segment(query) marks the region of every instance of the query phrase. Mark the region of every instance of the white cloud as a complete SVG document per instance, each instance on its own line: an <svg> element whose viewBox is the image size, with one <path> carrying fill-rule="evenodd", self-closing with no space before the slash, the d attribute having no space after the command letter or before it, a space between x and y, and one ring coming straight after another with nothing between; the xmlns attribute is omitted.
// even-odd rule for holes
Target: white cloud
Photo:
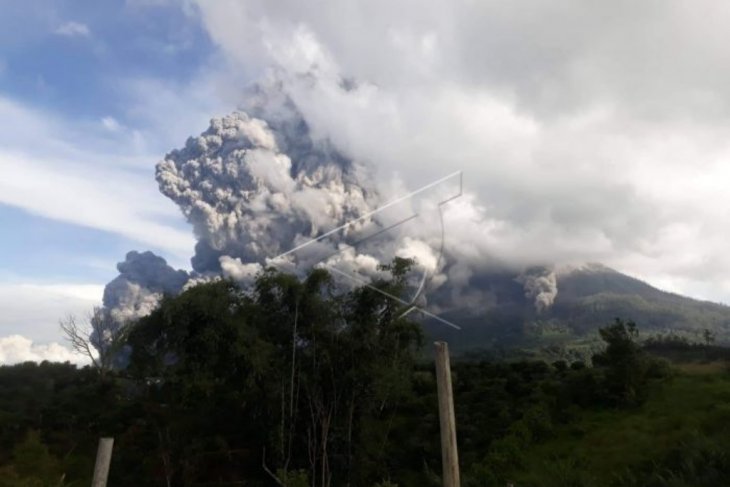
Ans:
<svg viewBox="0 0 730 487"><path fill-rule="evenodd" d="M191 134L198 133L206 128L211 118L230 111L235 105L237 101L233 94L238 95L238 89L226 84L231 81L222 70L211 69L184 85L153 78L140 78L120 80L116 88L129 100L125 105L124 118L136 129L140 145L148 152L157 153L156 163L168 151L181 145Z"/></svg>
<svg viewBox="0 0 730 487"><path fill-rule="evenodd" d="M167 151L179 145L189 134L202 129L217 110L212 108L219 101L208 78L197 79L187 86L150 79L122 79L117 79L111 91L122 100L127 112L109 114L101 119L71 119L0 96L0 204L10 205L47 218L106 231L137 242L141 250L150 249L162 255L175 267L187 267L195 242L192 231L177 206L159 192L154 175L155 165ZM0 336L18 334L40 343L62 341L57 321L70 313L82 316L101 301L103 284L80 288L65 284L23 282L20 276L0 276ZM78 255L78 266L101 265L90 261L88 256ZM105 267L109 273L114 271L114 261ZM15 239L11 230L2 238Z"/></svg>
<svg viewBox="0 0 730 487"><path fill-rule="evenodd" d="M111 132L117 132L122 129L121 125L115 118L110 116L106 116L101 119L102 126Z"/></svg>
<svg viewBox="0 0 730 487"><path fill-rule="evenodd" d="M4 337L0 337L0 364L7 365L29 361L41 362L45 360L55 362L69 362L81 365L89 364L89 360L73 352L68 348L57 343L39 344L33 343L33 341L20 335L11 335Z"/></svg>
<svg viewBox="0 0 730 487"><path fill-rule="evenodd" d="M160 217L172 218L176 216L173 211L159 206L163 201L154 184L150 182L151 174L135 174L116 168L93 168L70 161L34 158L21 153L0 153L0 172L13 175L12 179L0 179L0 202L22 208L33 213L54 219L116 233L154 248L163 249L175 256L189 255L194 241L190 231L159 223Z"/></svg>
<svg viewBox="0 0 730 487"><path fill-rule="evenodd" d="M17 282L0 282L0 307L3 311L0 315L0 336L12 334L20 334L34 341L46 342L59 341L62 337L59 326L59 320L71 314L81 317L86 316L93 307L100 305L104 286L99 284L39 283Z"/></svg>
<svg viewBox="0 0 730 487"><path fill-rule="evenodd" d="M298 103L315 132L328 136L357 159L374 162L384 179L392 178L393 168L411 188L460 168L473 205L457 202L449 209L448 242L477 265L487 265L495 258L516 261L600 261L636 275L667 283L689 294L710 288L722 290L712 297L730 302L730 255L726 250L730 229L724 222L730 207L730 195L724 187L730 176L730 45L724 41L730 6L706 0L690 4L678 1L656 2L637 8L634 2L619 2L598 6L579 1L557 2L528 1L515 6L501 2L403 1L396 4L383 0L360 2L323 1L315 10L295 0L197 2L206 29L241 72L264 72L271 67Z"/></svg>
<svg viewBox="0 0 730 487"><path fill-rule="evenodd" d="M57 28L54 33L58 35L70 37L88 37L92 34L89 28L86 24L74 21L69 21L64 23Z"/></svg>
<svg viewBox="0 0 730 487"><path fill-rule="evenodd" d="M145 155L129 145L133 135L120 129L112 140L105 138L110 131L96 132L91 128L69 124L0 97L0 121L5 128L0 134L0 173L10 175L0 179L0 202L18 207L45 217L116 233L156 249L160 249L179 260L185 260L190 254L194 240L177 209L160 194L154 181L153 167L160 155Z"/></svg>

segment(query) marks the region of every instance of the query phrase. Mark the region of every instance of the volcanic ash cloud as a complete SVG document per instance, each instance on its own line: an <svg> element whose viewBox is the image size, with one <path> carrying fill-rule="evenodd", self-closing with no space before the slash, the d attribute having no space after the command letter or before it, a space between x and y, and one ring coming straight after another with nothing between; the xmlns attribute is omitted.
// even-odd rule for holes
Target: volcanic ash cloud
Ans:
<svg viewBox="0 0 730 487"><path fill-rule="evenodd" d="M177 204L193 228L197 241L192 259L193 273L172 269L162 258L148 252L130 252L119 266L120 275L106 286L103 304L116 323L122 324L150 313L164 294L175 294L198 283L225 277L246 284L264 267L273 263L272 258L306 243L303 248L274 263L284 271L299 272L324 263L347 273L377 278L381 273L378 264L390 261L394 256L415 257L422 271L437 274L445 264L436 253L427 235L399 238L399 228L361 245L362 238L386 226L377 216L359 221L325 239L312 242L314 238L371 212L384 202L372 185L368 167L355 162L339 151L326 139L312 137L309 127L293 104L286 97L269 95L261 90L248 108L211 121L209 128L199 136L189 138L183 148L171 151L156 167L156 178L161 192ZM439 286L446 276L436 276Z"/></svg>
<svg viewBox="0 0 730 487"><path fill-rule="evenodd" d="M306 124L300 123L298 131L275 131L264 121L239 111L223 118L213 119L208 130L198 137L189 138L184 148L170 152L157 166L157 179L161 192L178 204L193 228L198 241L192 261L193 269L200 273L221 273L223 262L230 267L231 259L238 259L244 263L261 263L319 234L368 211L372 207L362 185L347 181L348 173L354 171L354 164L336 151L325 141L315 141L310 138ZM301 152L303 146L309 150L295 160L280 147L292 147Z"/></svg>
<svg viewBox="0 0 730 487"><path fill-rule="evenodd" d="M131 251L126 256L125 261L118 263L117 268L120 274L105 286L103 297L103 304L114 322L119 325L148 314L156 307L161 297L165 294L177 294L189 279L188 273L182 270L175 270L161 257L157 256L151 252L141 252Z"/></svg>
<svg viewBox="0 0 730 487"><path fill-rule="evenodd" d="M533 300L535 308L538 313L548 310L552 305L558 293L557 280L556 274L554 270L546 267L536 267L525 270L516 280L524 286L525 297Z"/></svg>

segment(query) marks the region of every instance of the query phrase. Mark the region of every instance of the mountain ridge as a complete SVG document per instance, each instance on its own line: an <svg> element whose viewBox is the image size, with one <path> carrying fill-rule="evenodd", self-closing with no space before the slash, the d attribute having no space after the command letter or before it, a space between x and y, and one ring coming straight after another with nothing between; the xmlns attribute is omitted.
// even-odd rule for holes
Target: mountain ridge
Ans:
<svg viewBox="0 0 730 487"><path fill-rule="evenodd" d="M662 290L646 282L598 263L553 269L557 291L550 306L540 310L536 309L536 302L514 273L503 271L481 275L470 284L483 292L485 304L480 312L474 313L467 310L449 310L442 315L461 326L463 330L447 330L435 323L427 322L424 327L428 337L453 342L458 350L464 352L477 349L567 347L598 342L598 329L619 318L636 322L643 336L669 334L682 335L690 340L699 341L705 329L710 330L720 342L730 342L730 305L701 300Z"/></svg>

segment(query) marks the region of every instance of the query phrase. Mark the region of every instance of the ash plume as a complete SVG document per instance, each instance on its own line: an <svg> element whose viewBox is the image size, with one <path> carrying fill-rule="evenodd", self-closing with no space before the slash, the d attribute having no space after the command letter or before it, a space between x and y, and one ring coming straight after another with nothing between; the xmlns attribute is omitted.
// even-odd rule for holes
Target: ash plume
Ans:
<svg viewBox="0 0 730 487"><path fill-rule="evenodd" d="M126 256L125 261L118 263L117 268L120 274L106 285L103 296L103 304L113 321L119 325L148 314L154 309L164 294L176 294L181 290L190 277L186 271L173 269L164 259L149 251L144 252L130 251Z"/></svg>
<svg viewBox="0 0 730 487"><path fill-rule="evenodd" d="M539 313L546 311L551 307L558 293L556 272L553 269L544 267L533 267L524 271L516 280L523 285L526 298L532 299L536 310Z"/></svg>
<svg viewBox="0 0 730 487"><path fill-rule="evenodd" d="M345 156L326 139L316 138L292 102L278 90L254 89L245 110L212 120L207 130L197 137L190 137L182 148L170 151L156 166L156 178L161 192L177 204L191 225L197 240L190 273L170 267L164 259L149 252L130 252L118 267L120 275L107 285L104 294L104 307L115 323L122 324L152 312L163 294L174 294L199 283L223 277L247 284L275 256L376 208L380 201L379 195L371 186L367 168ZM356 249L343 240L370 225L373 221L362 221L329 240L318 242L277 264L285 270L306 269L324 260L347 271L373 276L379 272L377 264L398 255L413 253L429 268L435 267L436 258L425 243L411 239L399 244L392 239Z"/></svg>
<svg viewBox="0 0 730 487"><path fill-rule="evenodd" d="M295 246L298 241L315 237L319 233L368 211L371 207L364 185L354 183L355 164L340 154L326 141L312 140L305 122L297 116L277 125L283 129L276 131L265 121L242 112L236 112L225 117L213 119L209 128L201 136L189 138L184 148L170 152L157 166L156 176L161 192L176 203L191 224L198 240L192 260L193 269L200 273L221 273L224 261L229 269L234 258L244 263L260 263Z"/></svg>
<svg viewBox="0 0 730 487"><path fill-rule="evenodd" d="M103 307L117 327L152 312L164 294L174 294L201 283L222 278L232 279L246 286L266 267L274 264L283 271L301 273L317 265L331 266L341 273L368 279L386 277L379 265L397 257L415 258L417 267L409 282L412 291L409 297L439 313L458 308L475 316L485 311L496 302L491 290L480 287L480 274L494 264L488 253L463 235L446 235L441 225L445 219L431 200L408 202L402 214L371 216L323 240L311 240L373 211L392 199L374 189L373 167L352 159L321 134L315 133L280 85L251 89L245 106L229 115L212 119L208 128L198 136L188 138L183 147L171 151L156 165L156 178L160 191L177 204L191 226L197 241L191 260L192 272L174 269L152 252L130 252L118 267L121 274L106 286ZM554 273L532 271L520 275L526 297L532 299L538 311L548 310L558 292ZM482 211L466 200L455 214L466 220L471 231L481 228ZM418 216L407 225L380 233L410 213ZM303 245L307 245L281 259L272 258ZM377 239L368 240L366 235L378 235Z"/></svg>

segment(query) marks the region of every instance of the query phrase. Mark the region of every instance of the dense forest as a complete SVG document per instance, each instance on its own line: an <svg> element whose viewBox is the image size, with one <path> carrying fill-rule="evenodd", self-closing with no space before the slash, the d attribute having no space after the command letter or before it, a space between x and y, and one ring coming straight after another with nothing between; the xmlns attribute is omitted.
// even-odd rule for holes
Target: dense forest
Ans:
<svg viewBox="0 0 730 487"><path fill-rule="evenodd" d="M225 280L197 285L174 297L165 297L153 313L129 325L113 368L55 363L28 363L0 368L0 487L89 485L99 436L115 437L109 485L114 486L424 486L440 486L441 462L435 376L431 345L426 343L419 324L397 303L368 286L345 292L338 289L327 272L317 269L302 279L269 269L247 290ZM616 319L599 330L603 347L587 361L498 360L477 354L453 359L452 370L463 486L730 486L730 371L726 365L730 352L712 343L711 333L699 344L671 334L644 340L636 323ZM410 261L397 258L387 269L392 277L374 284L389 295L403 292Z"/></svg>

